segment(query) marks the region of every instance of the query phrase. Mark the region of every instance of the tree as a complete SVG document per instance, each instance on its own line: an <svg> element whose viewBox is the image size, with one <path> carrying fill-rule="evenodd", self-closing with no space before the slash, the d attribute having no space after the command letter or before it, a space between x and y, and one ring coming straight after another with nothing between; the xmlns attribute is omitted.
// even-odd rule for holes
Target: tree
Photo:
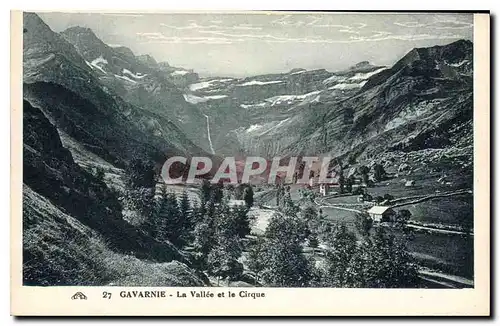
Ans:
<svg viewBox="0 0 500 326"><path fill-rule="evenodd" d="M95 166L92 170L92 175L93 173L94 177L100 181L104 181L105 173L104 169L103 168L99 166Z"/></svg>
<svg viewBox="0 0 500 326"><path fill-rule="evenodd" d="M345 190L345 185L346 181L342 170L340 171L339 180L338 178L340 193L343 194Z"/></svg>
<svg viewBox="0 0 500 326"><path fill-rule="evenodd" d="M156 208L154 196L155 196L155 188L142 188L130 189L126 189L125 196L124 204L128 209L136 211L143 217L142 221L149 225L156 212Z"/></svg>
<svg viewBox="0 0 500 326"><path fill-rule="evenodd" d="M300 221L296 218L286 217L279 215L275 215L271 220L265 232L265 242L262 263L264 266L262 273L262 277L268 286L291 287L302 287L308 285L312 277L312 267L309 261L302 252L302 243L305 238L304 223Z"/></svg>
<svg viewBox="0 0 500 326"><path fill-rule="evenodd" d="M319 245L318 236L316 232L311 232L308 237L308 244L313 250L313 254L315 251L315 250L318 246Z"/></svg>
<svg viewBox="0 0 500 326"><path fill-rule="evenodd" d="M209 181L205 179L203 179L201 187L201 198L202 204L203 204L210 200L211 196L211 185Z"/></svg>
<svg viewBox="0 0 500 326"><path fill-rule="evenodd" d="M220 182L216 184L211 186L211 191L210 200L215 203L221 203L223 198L224 198L223 189L224 187L222 182Z"/></svg>
<svg viewBox="0 0 500 326"><path fill-rule="evenodd" d="M360 165L362 166L358 167L358 171L361 175L364 183L368 186L370 182L369 181L368 172L369 174L370 168L364 165Z"/></svg>
<svg viewBox="0 0 500 326"><path fill-rule="evenodd" d="M303 189L299 189L299 193L301 197L301 199L314 203L314 201L316 197L316 192L313 191L313 190L305 188L301 188Z"/></svg>
<svg viewBox="0 0 500 326"><path fill-rule="evenodd" d="M320 220L318 214L314 206L307 206L302 210L301 214L302 218L306 224L308 229L308 232L307 234L309 237L311 233L317 234L319 230L320 224Z"/></svg>
<svg viewBox="0 0 500 326"><path fill-rule="evenodd" d="M248 208L252 207L254 202L254 193L251 185L248 185L245 189L243 194L243 198Z"/></svg>
<svg viewBox="0 0 500 326"><path fill-rule="evenodd" d="M402 209L397 212L395 219L394 227L400 229L409 239L413 239L414 234L413 234L412 230L408 227L408 223L411 218L412 214L411 213L408 209Z"/></svg>
<svg viewBox="0 0 500 326"><path fill-rule="evenodd" d="M325 255L325 262L323 283L327 286L334 287L348 287L349 285L347 275L349 268L349 263L357 251L356 238L354 234L348 231L346 225L342 224L336 227L330 235L327 242L329 249L326 250Z"/></svg>
<svg viewBox="0 0 500 326"><path fill-rule="evenodd" d="M256 241L249 246L248 251L248 259L247 263L249 270L253 272L255 281L254 285L256 286L259 281L260 276L265 267L264 259L263 255L265 242L263 237L258 237Z"/></svg>
<svg viewBox="0 0 500 326"><path fill-rule="evenodd" d="M417 287L419 283L417 267L407 249L407 244L404 238L398 239L392 234L387 233L383 227L377 227L373 238L365 243L365 252L361 254L363 259L362 270L357 273L363 274L363 280L361 285L364 287L379 288L398 288Z"/></svg>
<svg viewBox="0 0 500 326"><path fill-rule="evenodd" d="M381 181L385 179L386 177L386 172L383 166L383 165L377 163L373 165L374 177L375 181Z"/></svg>
<svg viewBox="0 0 500 326"><path fill-rule="evenodd" d="M348 177L345 182L345 188L346 192L351 193L352 191L352 187L354 183L354 175L353 177L352 175Z"/></svg>
<svg viewBox="0 0 500 326"><path fill-rule="evenodd" d="M242 250L240 241L238 237L234 236L233 237L219 236L216 244L208 256L208 269L211 274L217 276L217 285L219 285L219 281L222 276L222 278L237 279L243 272L243 265L237 261L240 256L241 256Z"/></svg>
<svg viewBox="0 0 500 326"><path fill-rule="evenodd" d="M282 200L281 198L279 209L285 216L296 217L299 210L299 206L295 204L291 198L291 195L289 191L285 191L283 195Z"/></svg>
<svg viewBox="0 0 500 326"><path fill-rule="evenodd" d="M384 200L388 200L389 201L394 199L394 196L393 196L389 194L384 194L383 198Z"/></svg>
<svg viewBox="0 0 500 326"><path fill-rule="evenodd" d="M192 233L194 226L193 215L193 211L189 199L188 195L185 190L180 197L179 206L179 212L180 224L181 230L179 230L181 234L181 239L183 243L188 243L192 241Z"/></svg>
<svg viewBox="0 0 500 326"><path fill-rule="evenodd" d="M355 225L357 230L361 236L365 237L369 236L371 228L372 228L373 224L373 220L366 214L357 213L355 216Z"/></svg>
<svg viewBox="0 0 500 326"><path fill-rule="evenodd" d="M352 155L349 155L347 160L349 165L355 165L357 163L355 155L351 154Z"/></svg>
<svg viewBox="0 0 500 326"><path fill-rule="evenodd" d="M154 165L149 162L144 162L135 158L130 164L127 168L126 174L127 178L127 185L131 188L137 188L141 187L150 188L154 187L156 183L155 178Z"/></svg>
<svg viewBox="0 0 500 326"><path fill-rule="evenodd" d="M214 245L215 238L213 224L210 218L205 217L202 221L198 222L193 232L194 236L193 246L196 253L196 259L195 263L197 264L198 268L203 270L206 266L208 254L210 253Z"/></svg>
<svg viewBox="0 0 500 326"><path fill-rule="evenodd" d="M284 195L284 189L282 185L281 184L277 184L276 201L276 206L281 206L281 202Z"/></svg>
<svg viewBox="0 0 500 326"><path fill-rule="evenodd" d="M163 193L161 202L160 202L158 210L158 215L160 231L166 238L176 246L181 247L185 244L184 240L185 234L184 236L183 222L182 218L179 212L179 208L175 194L171 193Z"/></svg>

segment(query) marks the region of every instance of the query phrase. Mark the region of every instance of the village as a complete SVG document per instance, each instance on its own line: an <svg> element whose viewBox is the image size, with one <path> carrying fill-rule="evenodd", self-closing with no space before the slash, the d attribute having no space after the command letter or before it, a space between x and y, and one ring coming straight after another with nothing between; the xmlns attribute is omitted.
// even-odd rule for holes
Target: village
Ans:
<svg viewBox="0 0 500 326"><path fill-rule="evenodd" d="M471 286L470 273L466 264L466 253L459 248L470 248L473 241L473 230L470 222L470 212L456 204L472 200L472 190L462 182L462 175L448 175L433 167L424 169L406 162L382 165L375 163L364 165L360 164L342 169L337 165L330 170L332 177L337 171L338 181L331 183L321 183L317 176L311 174L307 185L297 183L254 186L255 194L255 203L249 214L255 217L252 234L263 234L271 218L278 211L276 189L283 187L289 192L292 200L303 207L311 205L318 210L327 222L335 224L344 224L351 230L355 229L356 216L362 215L372 221L374 226L382 226L391 228L399 223L398 219L404 219L405 227L411 231L413 240L409 244L412 256L420 263L420 276L432 284L450 288Z"/></svg>

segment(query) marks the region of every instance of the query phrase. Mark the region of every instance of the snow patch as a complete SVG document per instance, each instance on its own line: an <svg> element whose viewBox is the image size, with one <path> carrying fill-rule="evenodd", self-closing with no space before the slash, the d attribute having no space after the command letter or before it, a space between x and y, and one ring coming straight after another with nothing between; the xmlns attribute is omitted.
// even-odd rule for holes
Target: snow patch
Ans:
<svg viewBox="0 0 500 326"><path fill-rule="evenodd" d="M191 72L184 70L178 70L173 72L169 75L174 76L181 76L189 74Z"/></svg>
<svg viewBox="0 0 500 326"><path fill-rule="evenodd" d="M241 87L245 86L262 85L274 84L283 83L283 81L263 81L253 80L251 81L236 85L236 86Z"/></svg>
<svg viewBox="0 0 500 326"><path fill-rule="evenodd" d="M356 73L352 78L351 76L350 80L365 80L371 77L372 76L377 74L384 70L388 69L384 67L368 73Z"/></svg>
<svg viewBox="0 0 500 326"><path fill-rule="evenodd" d="M337 84L327 89L349 90L363 87L366 83L368 81L364 81L360 83L345 83Z"/></svg>
<svg viewBox="0 0 500 326"><path fill-rule="evenodd" d="M268 105L268 103L262 102L261 103L253 104L240 104L240 107L244 109L247 109L260 107L264 107Z"/></svg>
<svg viewBox="0 0 500 326"><path fill-rule="evenodd" d="M324 80L323 82L325 85L328 84L335 82L342 82L346 80L348 78L344 76L342 76L334 75Z"/></svg>
<svg viewBox="0 0 500 326"><path fill-rule="evenodd" d="M469 62L469 60L463 60L457 63L448 63L449 66L455 67L459 67Z"/></svg>
<svg viewBox="0 0 500 326"><path fill-rule="evenodd" d="M183 96L186 102L190 103L195 104L206 102L210 100L215 100L225 98L228 96L226 95L216 95L200 97L201 96L196 96L192 94L183 94Z"/></svg>
<svg viewBox="0 0 500 326"><path fill-rule="evenodd" d="M301 74L306 72L306 70L301 70L299 71L295 71L297 72L290 73L290 75L294 75Z"/></svg>
<svg viewBox="0 0 500 326"><path fill-rule="evenodd" d="M213 80L205 81L196 83L189 85L189 88L191 91L195 91L211 87L213 83L225 83L231 81L233 81L233 79L215 79Z"/></svg>
<svg viewBox="0 0 500 326"><path fill-rule="evenodd" d="M136 79L141 79L147 76L147 74L138 73L136 74L133 73L127 69L123 69L122 72L122 74L126 74Z"/></svg>
<svg viewBox="0 0 500 326"><path fill-rule="evenodd" d="M440 104L442 100L438 99L433 99L435 100L425 101L421 102L417 105L413 107L408 107L400 112L396 117L387 123L384 129L387 131L396 128L409 122L417 119L424 115L433 111L436 106Z"/></svg>
<svg viewBox="0 0 500 326"><path fill-rule="evenodd" d="M106 74L106 73L101 66L98 65L101 64L108 64L108 61L102 57L102 54L101 56L95 59L90 63L92 67L93 67L99 70L103 73Z"/></svg>
<svg viewBox="0 0 500 326"><path fill-rule="evenodd" d="M309 97L312 97L322 92L318 91L314 91L309 93L300 95L284 95L276 96L266 99L265 101L270 103L272 105L271 106L287 104L291 104L294 102L298 101L302 101Z"/></svg>
<svg viewBox="0 0 500 326"><path fill-rule="evenodd" d="M138 83L136 81L129 78L129 77L117 75L115 74L114 76L120 79L136 84L134 83Z"/></svg>
<svg viewBox="0 0 500 326"><path fill-rule="evenodd" d="M249 133L256 130L260 129L264 127L264 125L263 125L256 124L252 125L248 128L246 130L247 133Z"/></svg>

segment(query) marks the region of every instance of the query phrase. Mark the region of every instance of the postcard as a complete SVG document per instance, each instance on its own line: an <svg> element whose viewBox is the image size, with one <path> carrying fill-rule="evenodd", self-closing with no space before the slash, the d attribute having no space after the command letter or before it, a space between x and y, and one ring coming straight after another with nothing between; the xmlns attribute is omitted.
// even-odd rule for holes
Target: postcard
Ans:
<svg viewBox="0 0 500 326"><path fill-rule="evenodd" d="M20 316L486 316L490 314L490 21L489 12L164 12L115 11L13 11L11 17L11 149L11 315Z"/></svg>

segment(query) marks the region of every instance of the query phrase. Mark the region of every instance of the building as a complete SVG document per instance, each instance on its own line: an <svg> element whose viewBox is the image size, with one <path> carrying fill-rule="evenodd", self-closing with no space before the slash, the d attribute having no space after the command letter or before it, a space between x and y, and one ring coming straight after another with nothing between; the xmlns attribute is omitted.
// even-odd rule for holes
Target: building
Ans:
<svg viewBox="0 0 500 326"><path fill-rule="evenodd" d="M246 206L246 202L243 200L230 199L228 202L228 206L231 207L242 206Z"/></svg>
<svg viewBox="0 0 500 326"><path fill-rule="evenodd" d="M413 180L408 180L407 182L406 180L405 186L408 187L413 187L415 185L415 181Z"/></svg>
<svg viewBox="0 0 500 326"><path fill-rule="evenodd" d="M396 213L395 212L391 207L387 206L374 206L367 211L367 212L371 218L374 222L385 222L394 221Z"/></svg>
<svg viewBox="0 0 500 326"><path fill-rule="evenodd" d="M326 196L333 193L332 192L332 191L334 187L338 187L338 183L322 183L319 178L320 177L311 177L309 180L309 186L312 190L319 187L319 192L322 196Z"/></svg>
<svg viewBox="0 0 500 326"><path fill-rule="evenodd" d="M329 184L325 184L324 183L320 184L320 186L319 191L322 196L326 196L329 192L330 186Z"/></svg>

